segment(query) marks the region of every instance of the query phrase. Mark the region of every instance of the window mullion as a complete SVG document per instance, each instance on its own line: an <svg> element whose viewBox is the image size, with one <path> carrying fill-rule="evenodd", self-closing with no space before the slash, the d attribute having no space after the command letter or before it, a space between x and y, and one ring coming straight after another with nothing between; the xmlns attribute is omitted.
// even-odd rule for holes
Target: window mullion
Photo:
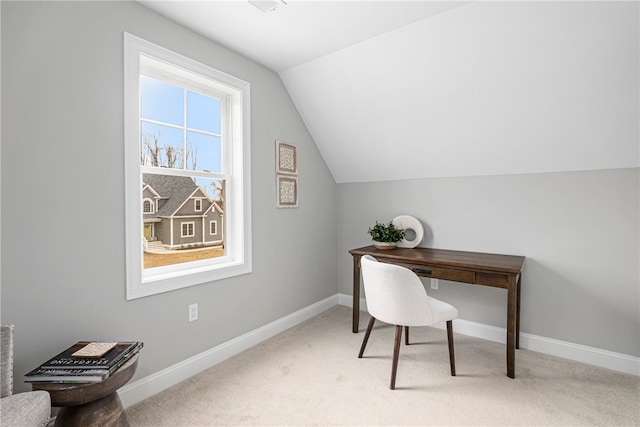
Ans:
<svg viewBox="0 0 640 427"><path fill-rule="evenodd" d="M184 127L185 126L181 126L163 122L151 119L148 119L140 117L140 121L143 122L169 127L177 129L183 129Z"/></svg>
<svg viewBox="0 0 640 427"><path fill-rule="evenodd" d="M205 135L210 136L221 138L222 137L222 133L219 134L202 130L195 129L193 128L187 127L187 131L188 131Z"/></svg>
<svg viewBox="0 0 640 427"><path fill-rule="evenodd" d="M140 166L141 175L142 174L170 175L179 176L196 177L200 178L215 179L219 179L226 180L230 179L230 174L226 173L209 172L167 168L151 166Z"/></svg>
<svg viewBox="0 0 640 427"><path fill-rule="evenodd" d="M183 169L187 169L188 158L187 155L187 128L188 104L187 95L188 91L185 87L183 90L183 106L184 104L183 113Z"/></svg>
<svg viewBox="0 0 640 427"><path fill-rule="evenodd" d="M221 154L222 160L221 171L227 174L232 174L231 167L232 163L231 154L231 150L227 150L228 145L232 143L232 137L233 139L231 120L232 120L231 103L231 97L228 96L223 99L221 109L222 113L221 132L222 132L221 139Z"/></svg>

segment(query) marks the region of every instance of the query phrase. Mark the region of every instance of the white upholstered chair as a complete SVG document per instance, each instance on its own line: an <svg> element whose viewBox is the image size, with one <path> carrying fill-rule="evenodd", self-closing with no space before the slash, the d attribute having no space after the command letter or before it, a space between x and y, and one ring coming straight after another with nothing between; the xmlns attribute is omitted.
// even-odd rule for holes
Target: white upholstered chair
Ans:
<svg viewBox="0 0 640 427"><path fill-rule="evenodd" d="M373 327L376 320L396 326L396 331L392 367L390 389L395 389L397 367L403 326L405 330L405 344L409 346L409 326L427 326L446 321L448 341L451 375L455 377L455 362L453 341L452 320L456 319L458 315L457 309L449 304L428 296L426 291L419 277L410 269L397 265L381 263L371 256L366 255L361 258L361 268L368 312L371 316L358 357L362 358L367 343Z"/></svg>

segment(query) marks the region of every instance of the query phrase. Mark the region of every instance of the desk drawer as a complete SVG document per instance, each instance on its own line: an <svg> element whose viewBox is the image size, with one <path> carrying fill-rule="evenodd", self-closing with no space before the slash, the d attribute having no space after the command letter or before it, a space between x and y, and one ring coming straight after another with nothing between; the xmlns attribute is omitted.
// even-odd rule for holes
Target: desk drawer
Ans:
<svg viewBox="0 0 640 427"><path fill-rule="evenodd" d="M509 280L509 276L504 274L494 273L487 273L477 272L476 275L476 281L475 283L483 285L504 288L508 288Z"/></svg>
<svg viewBox="0 0 640 427"><path fill-rule="evenodd" d="M445 280L469 283L474 283L475 273L471 271L469 271L424 265L407 263L394 263L395 264L400 265L410 269L415 272L418 276L425 277L436 278Z"/></svg>

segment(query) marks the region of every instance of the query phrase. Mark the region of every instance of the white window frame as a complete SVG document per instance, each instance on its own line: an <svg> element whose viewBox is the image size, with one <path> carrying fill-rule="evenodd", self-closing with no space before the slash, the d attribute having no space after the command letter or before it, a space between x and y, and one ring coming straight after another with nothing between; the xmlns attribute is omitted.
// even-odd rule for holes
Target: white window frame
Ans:
<svg viewBox="0 0 640 427"><path fill-rule="evenodd" d="M143 201L143 213L147 214L151 214L155 213L155 204L153 200L149 198L145 198ZM148 202L149 203L150 209L149 211L145 211L144 208L144 204Z"/></svg>
<svg viewBox="0 0 640 427"><path fill-rule="evenodd" d="M202 199L198 198L197 198L195 199L194 200L194 211L198 212L202 211Z"/></svg>
<svg viewBox="0 0 640 427"><path fill-rule="evenodd" d="M189 222L183 222L180 224L181 230L181 236L182 238L187 237L195 237L195 222L191 221ZM187 233L185 233L185 225L187 229ZM191 231L191 233L189 233L189 227Z"/></svg>
<svg viewBox="0 0 640 427"><path fill-rule="evenodd" d="M209 224L209 234L212 235L212 236L217 234L217 220L211 220ZM215 228L215 232L212 232L212 227Z"/></svg>
<svg viewBox="0 0 640 427"><path fill-rule="evenodd" d="M125 183L126 253L126 298L129 300L245 274L252 272L251 230L250 151L250 87L249 83L125 32L124 37L124 126ZM222 143L230 150L223 150L223 166L226 175L225 215L228 219L226 227L225 255L212 259L149 269L143 269L143 258L142 171L146 168L140 165L140 101L139 97L140 75L142 67L147 67L149 63L161 69L164 63L173 73L177 69L185 70L189 77L200 76L203 84L215 85L215 90L227 95L229 121L225 124L230 139L228 144ZM184 171L184 176L198 176L198 171Z"/></svg>

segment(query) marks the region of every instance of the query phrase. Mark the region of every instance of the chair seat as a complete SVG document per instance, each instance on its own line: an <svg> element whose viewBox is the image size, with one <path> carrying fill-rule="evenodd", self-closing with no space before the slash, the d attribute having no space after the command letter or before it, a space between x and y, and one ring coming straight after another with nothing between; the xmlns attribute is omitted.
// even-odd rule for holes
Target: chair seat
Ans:
<svg viewBox="0 0 640 427"><path fill-rule="evenodd" d="M432 309L433 323L438 323L458 318L458 310L453 306L445 302L439 300L430 296L427 296L430 305Z"/></svg>
<svg viewBox="0 0 640 427"><path fill-rule="evenodd" d="M20 392L0 399L0 426L44 426L48 424L51 409L50 404L50 395L45 391Z"/></svg>

